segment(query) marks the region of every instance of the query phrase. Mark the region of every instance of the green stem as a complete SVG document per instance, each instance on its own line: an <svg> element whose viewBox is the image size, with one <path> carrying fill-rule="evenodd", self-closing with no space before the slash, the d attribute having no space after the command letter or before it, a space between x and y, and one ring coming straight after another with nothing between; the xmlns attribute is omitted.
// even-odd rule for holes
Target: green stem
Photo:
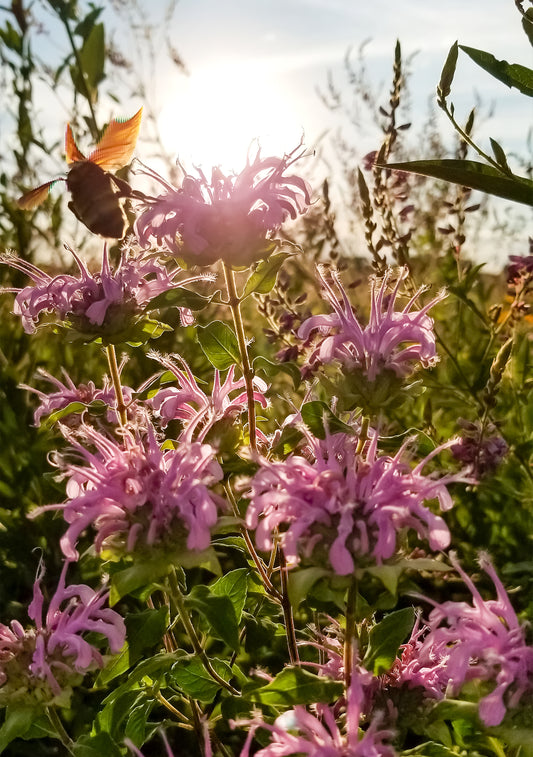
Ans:
<svg viewBox="0 0 533 757"><path fill-rule="evenodd" d="M194 730L188 719L178 710L172 704L169 700L165 698L163 694L159 691L154 693L155 698L178 719L182 725L183 728L187 729Z"/></svg>
<svg viewBox="0 0 533 757"><path fill-rule="evenodd" d="M249 359L242 316L240 306L241 301L237 293L234 271L229 266L224 263L223 266L228 296L228 303L231 309L241 358L243 376L245 383L247 399L249 434L250 446L254 453L257 449L257 442L256 419L254 395L253 380L254 374Z"/></svg>
<svg viewBox="0 0 533 757"><path fill-rule="evenodd" d="M57 712L53 706L46 707L46 713L50 722L60 741L70 754L74 755L73 747L74 743L67 733Z"/></svg>
<svg viewBox="0 0 533 757"><path fill-rule="evenodd" d="M357 638L356 617L357 581L355 577L353 577L349 588L346 603L346 612L345 616L346 620L344 654L345 687L347 692L351 682L354 647L354 642Z"/></svg>
<svg viewBox="0 0 533 757"><path fill-rule="evenodd" d="M116 401L116 409L121 425L125 426L127 422L127 409L124 400L119 370L116 357L116 353L114 345L108 345L106 348L106 354L115 393Z"/></svg>
<svg viewBox="0 0 533 757"><path fill-rule="evenodd" d="M279 549L280 570L281 592L281 603L284 617L289 656L291 664L299 664L300 660L297 645L294 618L288 592L288 571L284 554L281 546Z"/></svg>
<svg viewBox="0 0 533 757"><path fill-rule="evenodd" d="M207 673L221 686L235 696L240 696L240 692L220 676L213 667L202 646L190 619L178 581L175 572L172 570L169 575L169 581L171 589L171 596L175 604L180 617L195 653L200 659Z"/></svg>

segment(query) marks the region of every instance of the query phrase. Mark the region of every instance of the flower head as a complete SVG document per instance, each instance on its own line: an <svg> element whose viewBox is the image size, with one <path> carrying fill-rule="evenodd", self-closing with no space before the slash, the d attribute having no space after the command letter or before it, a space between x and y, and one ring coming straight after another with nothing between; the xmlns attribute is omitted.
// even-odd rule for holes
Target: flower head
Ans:
<svg viewBox="0 0 533 757"><path fill-rule="evenodd" d="M479 701L479 716L487 726L498 726L503 719L507 709L516 707L524 695L533 695L533 648L526 645L524 627L520 625L503 585L487 556L480 556L480 565L495 584L497 600L484 600L472 581L452 556L452 563L472 594L472 603L449 601L439 604L427 599L434 607L424 628L418 629L407 654L401 661L399 681L415 686L422 686L433 696L440 699L447 694L457 697L466 681L479 680L494 684L493 690Z"/></svg>
<svg viewBox="0 0 533 757"><path fill-rule="evenodd" d="M216 424L227 420L232 422L246 410L247 402L244 377L235 380L235 365L231 366L224 381L222 383L219 369L215 370L213 388L209 395L201 389L188 365L178 357L181 368L175 359L152 352L150 356L157 360L176 377L177 386L164 386L148 402L161 420L161 426L166 427L171 420L180 420L185 427L179 439L204 441ZM264 394L268 387L264 381L255 375L253 382L255 388L254 399L263 409L269 405ZM266 442L266 437L258 430L260 440ZM237 396L229 396L238 391Z"/></svg>
<svg viewBox="0 0 533 757"><path fill-rule="evenodd" d="M251 482L246 520L247 527L256 529L256 541L259 548L267 550L272 547L273 533L279 529L282 547L289 561L297 562L303 558L316 564L327 559L336 574L345 575L352 573L357 564L375 560L379 563L393 556L397 546L398 534L401 529L414 529L419 537L428 539L431 550L445 549L450 544L450 533L443 519L425 505L426 501L437 499L442 510L451 509L452 501L446 487L450 482L470 480L461 473L434 478L422 475L422 468L436 454L454 442L441 445L412 469L404 459L407 441L394 456L378 455L375 433L364 455L356 453L357 438L336 434L320 442L309 437L314 459L308 460L302 456L292 455L284 461L260 460L260 467Z"/></svg>
<svg viewBox="0 0 533 757"><path fill-rule="evenodd" d="M62 552L70 559L77 559L76 544L81 533L90 527L96 531L95 546L97 552L108 550L120 554L141 551L147 547L175 548L183 546L192 551L202 551L210 545L210 530L217 522L219 509L225 502L208 488L223 478L222 470L215 458L215 450L209 445L196 442L180 444L177 449L161 449L153 428L149 426L145 436L125 431L122 445L88 426L84 426L77 432L77 438L71 433L64 433L73 449L82 459L78 465L61 458L58 463L68 478L67 493L69 497L65 503L37 508L34 516L45 510L61 509L69 526L61 541ZM80 439L94 451L88 449L77 439Z"/></svg>
<svg viewBox="0 0 533 757"><path fill-rule="evenodd" d="M273 724L266 723L259 718L252 720L247 740L239 757L249 757L252 740L258 728L263 728L271 733L271 743L254 753L257 757L289 757L293 755L304 755L308 757L395 757L396 753L390 743L394 735L393 731L382 727L382 716L377 712L362 735L359 731L363 704L365 697L364 688L371 676L367 671L359 670L357 675L353 675L351 684L348 690L345 725L340 727L332 708L322 705L316 705L317 715L308 712L304 706L296 706L280 715Z"/></svg>
<svg viewBox="0 0 533 757"><path fill-rule="evenodd" d="M175 280L180 268L171 273L153 257L131 255L123 248L119 264L114 271L111 267L107 250L105 245L100 273L91 274L84 262L72 249L68 248L73 256L79 269L79 276L60 274L54 277L28 262L10 255L1 256L0 261L27 274L34 281L34 286L10 290L17 292L13 311L20 316L26 333L33 333L43 314L53 314L55 318L82 333L111 336L128 330L132 322L141 317L147 309L150 301L162 293L195 279L189 279L178 284ZM182 316L186 321L190 321L190 311L183 308Z"/></svg>
<svg viewBox="0 0 533 757"><path fill-rule="evenodd" d="M333 314L312 316L301 325L298 334L301 339L308 340L313 331L318 331L320 335L319 342L310 356L311 362L329 363L337 359L348 372L361 371L370 382L374 382L381 372L390 371L400 377L410 375L418 362L425 368L435 365L438 360L433 329L433 321L427 314L431 307L444 298L445 294L441 293L418 311L413 307L425 288L419 288L402 310L395 310L396 300L401 283L409 272L403 268L391 293L387 296L392 270L388 270L379 284L375 277L371 278L371 306L368 324L363 327L354 313L352 307L336 273L332 273L335 284L343 299L339 303L334 289L319 268L319 273L325 298L334 310Z"/></svg>
<svg viewBox="0 0 533 757"><path fill-rule="evenodd" d="M175 189L155 174L150 174L165 187L166 192L156 197L147 198L135 224L135 231L142 246L153 244L162 246L189 264L208 265L220 259L233 266L246 266L267 255L272 248L273 236L288 217L295 219L310 202L310 189L303 179L295 175L285 175L286 170L302 155L293 152L282 158L270 157L262 158L258 152L254 160L248 163L240 174L226 177L218 167L213 169L210 183L201 170L197 169L198 177L186 175L179 189Z"/></svg>
<svg viewBox="0 0 533 757"><path fill-rule="evenodd" d="M16 700L30 701L46 704L56 701L67 703L72 686L79 685L84 674L92 669L103 667L104 659L96 647L84 638L84 634L97 633L106 638L112 652L117 653L123 646L125 639L125 625L120 615L112 609L104 607L107 599L107 593L96 592L86 585L64 586L68 562L65 562L57 589L44 614L44 598L41 586L44 570L40 568L34 584L33 599L28 608L28 615L34 623L33 627L25 629L16 621L12 621L11 628L0 623L0 704L11 704Z"/></svg>

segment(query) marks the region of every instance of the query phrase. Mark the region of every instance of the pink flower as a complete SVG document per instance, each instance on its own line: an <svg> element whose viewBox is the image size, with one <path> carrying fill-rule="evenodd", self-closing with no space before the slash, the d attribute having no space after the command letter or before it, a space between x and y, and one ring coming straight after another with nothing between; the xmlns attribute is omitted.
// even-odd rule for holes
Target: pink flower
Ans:
<svg viewBox="0 0 533 757"><path fill-rule="evenodd" d="M526 645L524 627L520 625L501 580L486 555L480 555L480 565L495 584L497 600L484 600L470 578L461 568L457 560L452 557L452 563L472 594L473 603L449 601L439 604L427 599L434 607L430 614L426 627L417 631L406 655L402 657L398 681L408 683L413 686L422 686L433 696L440 699L446 695L457 696L466 682L474 680L493 682L495 686L491 692L480 700L479 717L488 726L496 726L502 722L507 709L515 708L524 696L533 694L533 648Z"/></svg>
<svg viewBox="0 0 533 757"><path fill-rule="evenodd" d="M55 412L66 408L73 403L82 403L87 406L94 402L101 402L109 407L107 414L107 421L113 424L118 424L118 418L114 408L116 401L114 389L106 377L103 388L97 389L93 381L76 386L68 374L63 370L64 383L42 369L38 369L38 374L56 388L54 392L47 393L24 384L20 384L20 387L32 392L40 398L41 402L34 413L34 425L39 427L42 416L48 416ZM122 386L124 398L131 416L133 408L137 409L138 405L132 405L133 390L126 386Z"/></svg>
<svg viewBox="0 0 533 757"><path fill-rule="evenodd" d="M400 312L394 309L401 283L408 275L408 268L401 269L395 287L387 298L387 292L393 272L388 269L379 286L376 277L371 277L371 305L369 323L363 327L355 315L346 293L336 272L332 272L334 282L342 298L342 302L338 301L334 288L326 280L323 269L319 268L319 275L324 291L324 297L334 310L333 314L312 316L302 324L298 332L300 339L308 340L313 331L318 331L320 335L318 344L310 356L310 362L329 363L337 359L347 371L360 370L372 383L381 372L388 370L400 377L410 375L418 362L425 368L435 365L438 360L433 329L433 321L426 313L446 296L442 291L421 310L412 309L425 288L420 288Z"/></svg>
<svg viewBox="0 0 533 757"><path fill-rule="evenodd" d="M162 356L154 352L148 354L154 358L176 377L177 386L166 386L158 391L148 402L161 420L161 425L165 428L171 420L180 420L185 428L179 439L203 441L216 424L225 419L232 421L246 411L247 401L244 378L234 379L235 366L231 366L225 380L221 382L220 371L215 370L213 388L209 395L200 388L190 368L180 357L176 356L182 367L180 368L176 360L169 356ZM259 377L254 377L254 400L265 409L269 404L263 393L269 388ZM266 437L258 430L259 439L266 443ZM238 395L230 399L230 395L239 390Z"/></svg>
<svg viewBox="0 0 533 757"><path fill-rule="evenodd" d="M248 162L241 174L226 177L219 168L214 167L210 183L202 171L197 168L198 178L186 175L179 189L175 189L155 173L149 173L165 187L165 193L156 197L147 197L135 224L135 230L141 245L145 247L151 244L163 247L189 264L208 265L220 259L233 266L247 266L272 252L272 237L288 217L295 219L310 203L310 189L303 179L294 175L285 176L285 171L303 155L294 151L283 158L261 158L259 151L252 163Z"/></svg>
<svg viewBox="0 0 533 757"><path fill-rule="evenodd" d="M187 550L202 551L210 545L210 530L218 520L218 508L224 506L224 500L208 488L223 478L223 472L215 457L215 450L209 445L196 442L180 444L177 449L160 449L153 427L149 426L144 436L126 431L121 445L89 426L82 426L76 435L95 451L88 449L66 430L65 436L81 460L78 465L59 458L59 464L68 478L67 493L69 497L65 503L36 508L32 516L47 510L61 509L69 526L61 541L61 548L68 559L78 559L76 544L81 533L90 527L96 531L95 551L110 550L121 554L157 546L177 549L185 540Z"/></svg>
<svg viewBox="0 0 533 757"><path fill-rule="evenodd" d="M125 639L125 626L122 618L117 612L104 606L107 599L107 593L96 592L86 585L65 586L65 577L69 562L65 562L57 589L44 615L44 598L40 585L45 570L41 566L34 584L33 597L27 613L36 626L25 630L17 621L12 621L11 628L0 624L0 703L11 704L17 699L37 701L46 704L60 697L63 703L68 698L72 686L80 683L83 675L90 670L103 667L104 659L96 647L84 639L86 633L98 633L107 639L111 651L116 654L123 646Z"/></svg>
<svg viewBox="0 0 533 757"><path fill-rule="evenodd" d="M260 467L251 482L246 520L247 527L256 530L256 543L261 550L270 550L273 544L273 535L279 528L281 544L289 561L298 562L302 559L321 565L327 559L336 574L345 575L352 573L358 564L366 564L370 560L380 563L394 555L400 530L413 529L420 538L427 539L432 550L446 549L450 542L450 533L443 519L432 512L425 502L436 499L442 511L452 508L452 500L446 486L452 482L472 480L462 473L445 475L437 478L422 475L422 469L431 458L452 444L454 439L438 447L412 469L403 459L407 445L413 440L407 440L394 457L377 454L377 434L373 435L365 455L356 453L357 438L336 434L321 442L308 436L314 460L292 455L284 461L260 459Z"/></svg>
<svg viewBox="0 0 533 757"><path fill-rule="evenodd" d="M83 333L114 335L128 329L148 308L150 301L162 293L200 278L196 276L178 284L175 280L180 271L179 267L171 273L153 257L131 255L123 248L117 269L111 269L106 245L104 247L101 271L96 274L91 274L83 261L72 249L68 248L75 260L79 270L79 277L63 274L53 277L27 261L8 255L0 256L0 262L26 273L36 285L18 289L5 290L17 292L13 312L20 316L26 333L33 333L43 314L53 314L56 319ZM188 320L191 312L183 307L183 317Z"/></svg>
<svg viewBox="0 0 533 757"><path fill-rule="evenodd" d="M289 757L293 755L305 755L309 757L395 757L396 752L389 743L394 736L393 731L381 727L382 717L380 713L376 714L362 735L360 733L361 710L365 698L364 687L369 681L371 674L361 670L353 678L347 694L346 727L342 731L332 709L323 705L316 705L317 714L313 715L302 706L297 706L279 716L273 724L264 723L259 717L251 721L248 736L240 757L249 757L253 738L258 728L263 728L271 733L271 740L270 744L254 753L255 757Z"/></svg>

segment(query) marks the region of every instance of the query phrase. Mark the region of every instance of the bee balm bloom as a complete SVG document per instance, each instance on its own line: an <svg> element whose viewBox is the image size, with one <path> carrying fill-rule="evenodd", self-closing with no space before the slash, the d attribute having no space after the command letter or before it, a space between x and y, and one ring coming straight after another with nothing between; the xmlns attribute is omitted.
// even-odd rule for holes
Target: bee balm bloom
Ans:
<svg viewBox="0 0 533 757"><path fill-rule="evenodd" d="M425 288L419 288L402 310L395 310L396 300L401 283L409 272L403 268L391 293L387 296L387 291L393 270L387 271L380 284L375 277L371 277L371 306L368 324L364 327L355 315L337 274L333 272L334 281L343 299L338 301L335 291L319 268L319 274L325 298L334 310L332 314L311 316L299 329L298 336L306 341L315 330L319 332L319 343L310 356L311 362L326 363L338 360L347 371L361 371L370 382L374 382L379 374L389 369L400 378L411 374L418 363L427 368L435 365L438 360L433 329L433 321L427 314L431 307L444 298L445 293L441 292L420 310L415 310L414 305Z"/></svg>
<svg viewBox="0 0 533 757"><path fill-rule="evenodd" d="M225 502L208 488L223 478L222 470L215 458L215 451L210 445L197 442L179 445L177 449L161 449L151 426L144 437L126 432L122 445L88 426L80 428L78 435L93 451L89 450L70 433L64 433L73 449L81 458L80 465L60 460L59 464L68 478L67 493L69 497L65 503L38 508L34 514L53 509L61 509L69 526L61 541L62 552L68 559L78 559L76 547L79 536L87 529L96 530L95 545L96 551L108 550L121 554L161 547L174 550L182 545L192 551L203 551L210 545L210 530L217 522L219 509Z"/></svg>
<svg viewBox="0 0 533 757"><path fill-rule="evenodd" d="M202 171L198 170L198 177L186 175L179 189L175 189L154 173L149 173L165 187L165 193L155 197L145 197L135 227L140 244L145 247L151 244L163 247L191 265L209 265L220 259L229 265L248 266L253 262L267 256L273 246L273 236L288 217L295 219L310 203L310 189L303 179L295 175L285 175L287 170L301 155L293 152L283 158L271 157L261 158L259 152L239 175L225 176L219 168L214 167L210 183Z"/></svg>
<svg viewBox="0 0 533 757"><path fill-rule="evenodd" d="M18 621L12 621L10 627L0 624L0 705L11 705L16 701L46 704L58 702L67 704L72 686L80 684L84 674L93 669L103 667L104 659L96 647L85 639L83 635L96 632L106 638L113 653L117 653L124 645L126 630L123 620L119 614L112 609L104 607L107 597L106 593L96 592L86 585L64 585L68 563L66 562L62 571L57 589L44 615L44 599L40 584L45 570L40 568L34 585L33 598L27 613L35 625L25 630Z"/></svg>

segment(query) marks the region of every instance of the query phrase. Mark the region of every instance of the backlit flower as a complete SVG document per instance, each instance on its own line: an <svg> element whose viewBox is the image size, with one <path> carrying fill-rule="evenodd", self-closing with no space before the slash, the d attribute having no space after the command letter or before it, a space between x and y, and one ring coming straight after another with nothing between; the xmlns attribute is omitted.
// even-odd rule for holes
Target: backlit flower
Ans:
<svg viewBox="0 0 533 757"><path fill-rule="evenodd" d="M452 556L452 563L472 594L472 603L449 601L439 604L427 599L434 607L429 616L426 626L418 630L406 654L402 656L398 681L414 686L422 686L434 697L457 696L466 682L479 679L494 684L492 691L480 699L479 716L487 726L496 726L502 722L507 709L515 708L523 698L533 696L533 647L526 646L525 629L519 622L503 585L487 556L482 554L479 564L495 584L497 600L484 600L471 579Z"/></svg>
<svg viewBox="0 0 533 757"><path fill-rule="evenodd" d="M438 478L422 475L423 466L439 452L452 444L453 440L440 446L412 469L404 458L409 439L394 456L378 455L376 434L374 434L365 454L356 453L357 438L341 435L328 436L324 442L308 438L314 459L310 460L294 454L283 461L261 459L260 467L251 482L246 520L247 527L256 530L256 543L261 550L270 550L277 530L286 558L293 563L303 559L320 565L327 559L335 573L345 575L352 573L357 565L375 561L379 563L393 556L397 548L398 535L401 530L413 529L421 539L427 539L432 550L444 549L450 544L450 534L446 522L426 505L426 501L437 500L442 511L452 508L452 499L446 487L452 482L471 480L462 473L445 475Z"/></svg>
<svg viewBox="0 0 533 757"><path fill-rule="evenodd" d="M388 290L393 271L389 269L379 283L375 277L371 277L371 294L370 317L367 325L363 326L354 313L351 304L336 272L332 272L333 279L342 299L338 301L334 288L327 280L323 271L319 267L319 274L325 299L333 309L333 313L312 316L302 324L298 332L300 339L307 340L315 330L319 332L319 340L310 357L310 362L329 363L337 359L347 371L359 370L372 383L381 372L388 370L401 377L411 374L419 363L426 369L436 364L438 357L436 351L433 321L427 314L432 307L444 298L445 293L440 293L419 310L413 308L425 288L421 287L401 310L394 310L401 282L409 275L407 268L401 269L396 283L390 294Z"/></svg>
<svg viewBox="0 0 533 757"><path fill-rule="evenodd" d="M33 280L34 285L19 289L3 290L16 292L14 313L20 316L26 333L33 333L42 316L49 315L82 333L111 336L128 330L133 322L144 314L152 300L164 292L197 279L197 277L177 283L175 278L180 272L180 268L171 272L153 257L131 255L124 249L117 267L113 270L110 265L107 246L104 246L101 271L92 275L82 260L72 249L68 248L75 260L79 270L79 276L63 274L52 276L31 263L11 255L0 256L1 262L26 274ZM190 310L183 308L183 318L188 322L190 318Z"/></svg>
<svg viewBox="0 0 533 757"><path fill-rule="evenodd" d="M85 639L83 635L96 633L106 638L112 652L117 654L125 642L125 626L122 617L115 611L105 606L107 599L107 592L97 592L85 585L64 585L68 563L65 562L56 592L50 601L45 615L43 593L41 587L44 569L40 567L33 589L33 599L28 608L28 614L35 626L25 629L16 621L12 621L10 627L0 624L0 704L5 705L20 701L46 704L57 701L67 704L72 686L80 684L85 672L104 666L104 659L99 650Z"/></svg>
<svg viewBox="0 0 533 757"><path fill-rule="evenodd" d="M156 197L146 197L141 206L142 211L135 222L135 230L141 246L155 245L164 248L189 264L208 265L220 259L230 265L247 266L268 254L272 249L272 238L287 218L295 219L310 204L310 189L303 179L295 175L284 175L288 168L302 155L294 151L282 158L272 157L262 158L258 152L254 160L248 163L240 174L227 176L218 168L213 169L210 183L201 170L197 169L197 177L186 175L179 190L154 173L149 174L164 186L166 192Z"/></svg>
<svg viewBox="0 0 533 757"><path fill-rule="evenodd" d="M198 443L180 444L177 449L161 449L152 427L142 436L125 431L123 444L111 439L86 425L76 435L65 433L70 445L80 458L79 465L60 458L58 464L68 478L67 501L62 504L44 506L34 511L33 516L47 510L61 509L69 526L61 541L61 547L66 557L77 560L76 544L82 532L89 528L96 532L94 544L97 552L108 550L121 554L155 547L175 549L181 547L194 551L204 550L210 545L210 530L217 523L219 509L225 502L208 488L223 478L222 470L215 458L215 451L210 445Z"/></svg>

